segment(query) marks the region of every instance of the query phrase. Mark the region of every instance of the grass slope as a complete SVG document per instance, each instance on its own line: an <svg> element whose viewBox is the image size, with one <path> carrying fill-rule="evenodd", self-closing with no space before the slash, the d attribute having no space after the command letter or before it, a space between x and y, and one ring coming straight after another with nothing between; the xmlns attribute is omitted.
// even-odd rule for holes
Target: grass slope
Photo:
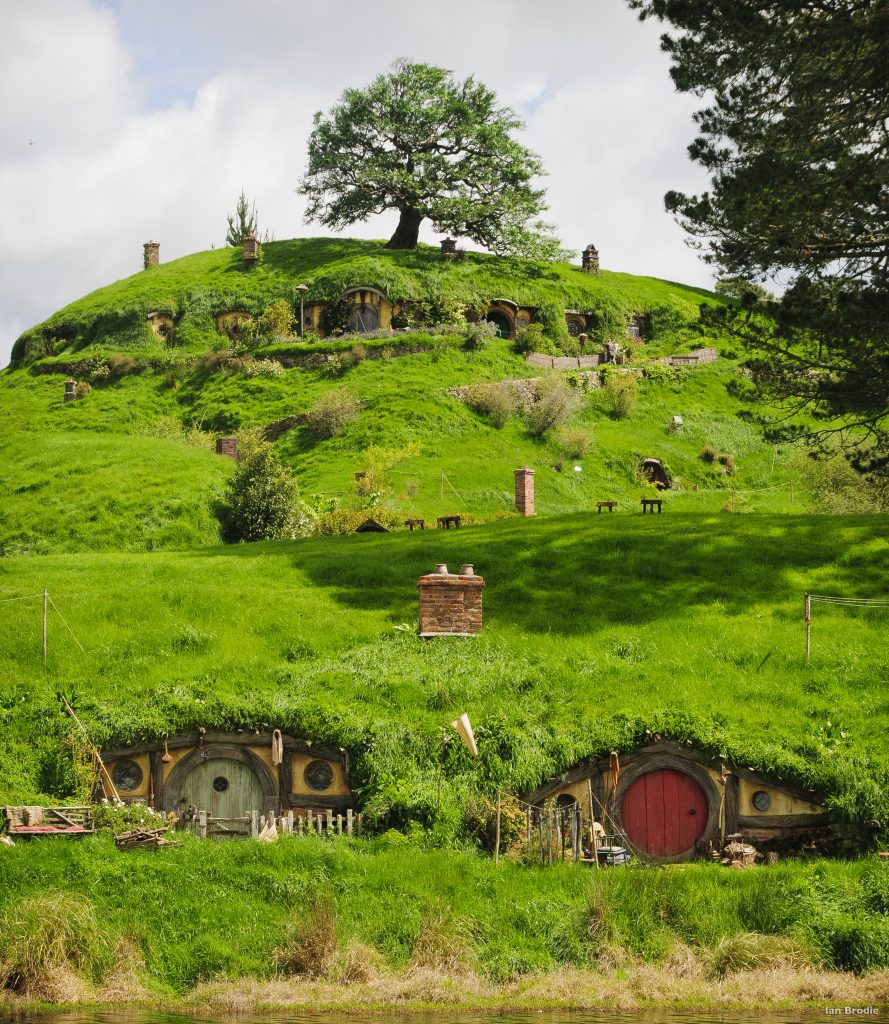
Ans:
<svg viewBox="0 0 889 1024"><path fill-rule="evenodd" d="M379 820L397 825L419 820L449 835L459 830L462 800L472 791L525 790L587 756L632 748L652 733L689 741L710 753L816 787L851 820L887 819L885 610L817 609L812 662L803 662L802 593L881 594L889 561L886 517L699 516L668 513L659 518L578 515L430 533L334 538L167 553L0 560L0 601L48 589L87 652L81 655L55 617L50 623L50 659L40 661L39 600L5 602L0 627L0 706L6 740L0 766L0 800L18 802L71 792L69 759L57 741L71 730L53 694L70 691L97 742L124 741L192 727L263 727L274 722L292 732L350 748L360 799ZM439 561L474 563L487 580L485 633L475 640L421 642L410 632L416 620L416 578ZM442 816L435 815L441 729L451 712L468 711L479 730L481 757L474 759L445 731L448 787Z"/></svg>
<svg viewBox="0 0 889 1024"><path fill-rule="evenodd" d="M242 270L240 250L228 248L190 255L108 285L63 308L21 336L13 349L13 363L39 358L41 339L56 338L55 352L162 352L163 346L147 326L146 314L162 309L177 314L176 346L187 351L204 351L216 342L214 315L239 307L256 314L278 297L293 301L295 284L306 283L308 299L333 300L349 287L376 286L394 301L431 298L473 303L504 297L517 303L538 306L553 302L559 307L599 311L605 319L618 321L637 312L652 315L653 332L665 342L680 340L682 328L696 321L701 300L718 301L711 293L669 282L604 271L595 277L566 264L545 265L469 252L461 263L441 263L435 247L422 246L416 251L388 251L382 242L329 238L317 238L265 243L261 265L249 271Z"/></svg>
<svg viewBox="0 0 889 1024"><path fill-rule="evenodd" d="M31 940L29 984L38 993L65 962L42 965L39 950L45 941L37 908L72 908L83 923L78 939L81 969L98 981L115 970L115 951L128 953L129 985L116 998L138 995L140 978L133 976L133 953L155 992L182 995L201 982L228 980L249 988L251 978L274 979L281 950L294 953L305 963L301 973L340 983L339 996L328 990L317 1001L361 1002L369 995L355 995L355 982L374 980L395 969L415 981L406 987L393 977L375 995L380 1002L442 1001L428 992L451 987L445 1000L533 1005L567 1001L611 1002L614 985L636 964L662 964L664 975L649 974L646 1001L658 998L651 989L677 971L694 984L685 999L729 1001L719 994L718 979L758 967L772 971L770 999L816 999L829 980L809 977L809 994L788 992L794 969L812 966L862 971L889 964L889 878L879 864L793 863L741 874L704 864L666 872L632 869L602 873L559 864L547 869L491 860L468 852L424 850L390 835L374 841L285 838L276 844L188 842L178 849L120 854L108 836L76 842L20 844L0 857L0 958ZM544 993L491 993L474 978L503 983L559 968L579 971L560 994L558 977ZM761 998L757 976L747 975L730 1001L755 1004ZM280 988L278 997L297 998L298 989L290 978L289 993Z"/></svg>

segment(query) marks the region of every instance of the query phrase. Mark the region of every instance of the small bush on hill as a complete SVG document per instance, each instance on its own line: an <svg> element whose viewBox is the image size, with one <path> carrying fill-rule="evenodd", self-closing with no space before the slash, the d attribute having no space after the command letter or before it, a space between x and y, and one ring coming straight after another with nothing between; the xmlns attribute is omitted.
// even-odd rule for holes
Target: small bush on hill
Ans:
<svg viewBox="0 0 889 1024"><path fill-rule="evenodd" d="M467 324L462 333L463 335L465 348L472 351L482 350L491 340L497 336L497 326L489 321L481 321Z"/></svg>
<svg viewBox="0 0 889 1024"><path fill-rule="evenodd" d="M608 373L600 392L600 404L603 410L613 419L617 420L629 417L635 409L638 399L638 384L636 374L631 372Z"/></svg>
<svg viewBox="0 0 889 1024"><path fill-rule="evenodd" d="M292 538L298 534L298 485L291 472L275 455L270 443L259 440L256 435L249 435L239 442L239 459L235 473L229 480L225 504L221 512L220 517L226 541L251 541L269 539Z"/></svg>
<svg viewBox="0 0 889 1024"><path fill-rule="evenodd" d="M328 438L338 435L356 417L359 407L359 401L353 392L345 387L336 387L321 395L307 412L306 418L309 429L319 438Z"/></svg>
<svg viewBox="0 0 889 1024"><path fill-rule="evenodd" d="M578 425L568 425L559 428L553 432L553 441L558 449L568 458L574 460L580 460L584 458L593 442L592 432L588 428Z"/></svg>
<svg viewBox="0 0 889 1024"><path fill-rule="evenodd" d="M110 374L114 378L119 378L137 371L138 367L137 361L131 356L124 354L115 354L108 357L107 364Z"/></svg>
<svg viewBox="0 0 889 1024"><path fill-rule="evenodd" d="M733 476L735 472L735 461L733 455L726 453L719 453L718 460L719 464L723 466L726 475Z"/></svg>
<svg viewBox="0 0 889 1024"><path fill-rule="evenodd" d="M278 377L285 373L285 368L281 363L275 360L268 359L264 360L252 359L248 359L241 362L240 371L246 378L264 378L268 379Z"/></svg>
<svg viewBox="0 0 889 1024"><path fill-rule="evenodd" d="M526 411L526 423L529 430L534 436L541 436L547 431L567 423L581 408L582 398L567 382L562 376L555 374L541 378L536 387L535 403Z"/></svg>
<svg viewBox="0 0 889 1024"><path fill-rule="evenodd" d="M277 340L287 337L292 333L294 322L293 311L289 302L285 299L278 299L265 308L257 321L258 332L262 337Z"/></svg>
<svg viewBox="0 0 889 1024"><path fill-rule="evenodd" d="M515 351L521 354L531 352L545 352L548 346L548 342L544 335L544 329L541 323L535 322L517 330L515 341Z"/></svg>
<svg viewBox="0 0 889 1024"><path fill-rule="evenodd" d="M715 462L718 456L718 450L713 446L708 444L701 450L700 459L706 463L711 464Z"/></svg>
<svg viewBox="0 0 889 1024"><path fill-rule="evenodd" d="M475 412L488 418L497 429L502 429L511 416L517 412L521 403L515 389L504 383L490 382L483 382L471 387L466 395L466 404Z"/></svg>

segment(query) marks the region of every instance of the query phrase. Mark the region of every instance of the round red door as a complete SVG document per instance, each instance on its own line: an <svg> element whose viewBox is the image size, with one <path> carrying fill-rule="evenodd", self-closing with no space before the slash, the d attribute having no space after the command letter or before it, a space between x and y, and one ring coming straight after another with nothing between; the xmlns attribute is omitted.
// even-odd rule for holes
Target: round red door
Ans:
<svg viewBox="0 0 889 1024"><path fill-rule="evenodd" d="M696 781L683 772L667 768L653 770L639 777L628 786L621 805L621 816L625 833L629 839L638 849L655 857L670 857L690 851L706 829L708 814L707 800L703 791Z"/></svg>

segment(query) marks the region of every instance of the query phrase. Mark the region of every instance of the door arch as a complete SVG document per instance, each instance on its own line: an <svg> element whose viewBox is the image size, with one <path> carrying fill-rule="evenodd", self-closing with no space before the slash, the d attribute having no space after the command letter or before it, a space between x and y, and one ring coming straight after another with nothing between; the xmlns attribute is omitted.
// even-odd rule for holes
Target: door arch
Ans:
<svg viewBox="0 0 889 1024"><path fill-rule="evenodd" d="M190 805L199 810L206 810L214 817L240 817L253 810L269 815L276 812L279 805L278 786L268 766L248 749L228 744L208 744L191 751L173 767L164 787L164 806L167 811L181 811Z"/></svg>
<svg viewBox="0 0 889 1024"><path fill-rule="evenodd" d="M495 325L499 337L510 339L513 335L513 328L509 317L503 312L496 310L490 310L486 315L486 319Z"/></svg>

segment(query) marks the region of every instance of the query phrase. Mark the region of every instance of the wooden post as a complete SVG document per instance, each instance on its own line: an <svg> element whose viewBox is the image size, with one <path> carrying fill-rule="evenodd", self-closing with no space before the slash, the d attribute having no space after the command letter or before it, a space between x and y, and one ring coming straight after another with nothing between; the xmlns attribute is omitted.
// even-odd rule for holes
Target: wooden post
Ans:
<svg viewBox="0 0 889 1024"><path fill-rule="evenodd" d="M287 833L293 835L294 815L293 810L292 809L287 812Z"/></svg>
<svg viewBox="0 0 889 1024"><path fill-rule="evenodd" d="M297 820L298 829L298 833L301 837L304 835L305 817L302 815L300 815Z"/></svg>
<svg viewBox="0 0 889 1024"><path fill-rule="evenodd" d="M590 819L590 837L591 849L596 868L600 868L598 857L598 846L596 840L594 825L595 819L592 784L591 778L587 779Z"/></svg>
<svg viewBox="0 0 889 1024"><path fill-rule="evenodd" d="M363 833L363 814L359 813L357 816L357 835L360 837Z"/></svg>
<svg viewBox="0 0 889 1024"><path fill-rule="evenodd" d="M42 632L42 648L43 660L45 661L47 657L47 618L48 592L44 588L43 593Z"/></svg>
<svg viewBox="0 0 889 1024"><path fill-rule="evenodd" d="M547 812L547 862L550 866L552 863L552 853L553 831L553 818L552 811L550 808Z"/></svg>
<svg viewBox="0 0 889 1024"><path fill-rule="evenodd" d="M255 838L259 835L258 818L258 813L255 809L250 811L250 824L251 836Z"/></svg>
<svg viewBox="0 0 889 1024"><path fill-rule="evenodd" d="M530 805L526 809L526 847L530 849L531 840L532 818Z"/></svg>
<svg viewBox="0 0 889 1024"><path fill-rule="evenodd" d="M571 860L578 860L578 806L576 803L571 809Z"/></svg>
<svg viewBox="0 0 889 1024"><path fill-rule="evenodd" d="M353 810L349 807L346 812L346 822L347 834L351 836L353 833Z"/></svg>
<svg viewBox="0 0 889 1024"><path fill-rule="evenodd" d="M806 650L806 657L807 663L810 659L811 641L811 595L807 592L805 595L805 612Z"/></svg>
<svg viewBox="0 0 889 1024"><path fill-rule="evenodd" d="M545 852L544 829L544 824L542 811L538 811L538 825L540 845L541 866L545 863Z"/></svg>
<svg viewBox="0 0 889 1024"><path fill-rule="evenodd" d="M198 812L198 832L200 840L206 840L207 836L207 813L204 809Z"/></svg>
<svg viewBox="0 0 889 1024"><path fill-rule="evenodd" d="M564 862L565 856L564 839L562 825L562 811L558 809L555 813L556 839L559 850L559 855L562 862Z"/></svg>
<svg viewBox="0 0 889 1024"><path fill-rule="evenodd" d="M495 866L499 864L499 856L501 825L501 792L499 788L497 792L496 815L495 842Z"/></svg>
<svg viewBox="0 0 889 1024"><path fill-rule="evenodd" d="M327 809L327 831L329 835L333 831L334 821L334 817L332 809Z"/></svg>
<svg viewBox="0 0 889 1024"><path fill-rule="evenodd" d="M307 833L310 834L313 832L314 828L313 815L312 810L310 807L307 811L306 820Z"/></svg>
<svg viewBox="0 0 889 1024"><path fill-rule="evenodd" d="M338 835L342 835L343 831L343 817L341 813L336 814L336 829Z"/></svg>

